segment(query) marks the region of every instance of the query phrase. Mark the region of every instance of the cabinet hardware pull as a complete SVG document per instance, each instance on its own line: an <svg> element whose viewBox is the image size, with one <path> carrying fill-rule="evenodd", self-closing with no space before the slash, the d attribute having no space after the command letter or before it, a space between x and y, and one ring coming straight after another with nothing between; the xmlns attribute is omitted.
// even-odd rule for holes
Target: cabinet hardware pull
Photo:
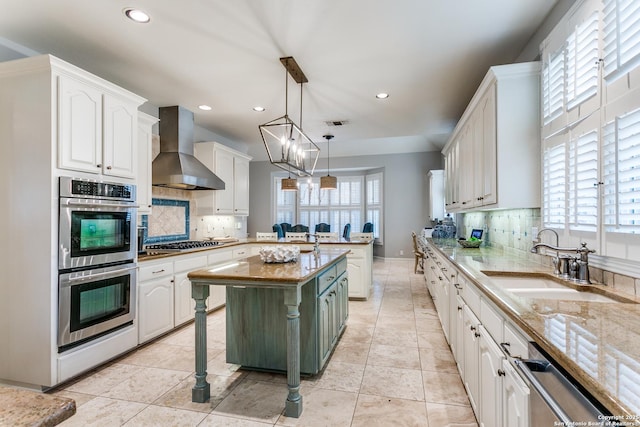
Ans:
<svg viewBox="0 0 640 427"><path fill-rule="evenodd" d="M111 170L112 168L112 166L107 166L106 168L107 170Z"/></svg>
<svg viewBox="0 0 640 427"><path fill-rule="evenodd" d="M463 308L461 306L457 306L458 311L462 311Z"/></svg>
<svg viewBox="0 0 640 427"><path fill-rule="evenodd" d="M443 277L439 276L438 277L438 278L441 282L443 279Z"/></svg>
<svg viewBox="0 0 640 427"><path fill-rule="evenodd" d="M97 164L96 166L97 168L101 168L103 166L101 164Z"/></svg>
<svg viewBox="0 0 640 427"><path fill-rule="evenodd" d="M175 280L173 279L170 280L171 283L175 283Z"/></svg>
<svg viewBox="0 0 640 427"><path fill-rule="evenodd" d="M504 370L502 369L498 369L497 372L498 376L505 376L506 374Z"/></svg>
<svg viewBox="0 0 640 427"><path fill-rule="evenodd" d="M476 329L476 327L474 326L470 326L470 330L473 331L477 330Z"/></svg>
<svg viewBox="0 0 640 427"><path fill-rule="evenodd" d="M456 283L454 285L455 288L460 290L461 288L462 290L462 286L460 284Z"/></svg>
<svg viewBox="0 0 640 427"><path fill-rule="evenodd" d="M154 271L153 270L152 274L156 274L161 273L165 271L165 269L160 269L162 270Z"/></svg>
<svg viewBox="0 0 640 427"><path fill-rule="evenodd" d="M476 332L474 334L475 337L480 337L480 333Z"/></svg>

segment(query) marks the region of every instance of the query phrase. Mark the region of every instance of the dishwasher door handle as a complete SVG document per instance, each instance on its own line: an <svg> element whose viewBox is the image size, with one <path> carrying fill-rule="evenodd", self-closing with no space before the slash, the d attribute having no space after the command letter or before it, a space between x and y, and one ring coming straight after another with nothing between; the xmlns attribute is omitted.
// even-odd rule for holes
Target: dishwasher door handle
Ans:
<svg viewBox="0 0 640 427"><path fill-rule="evenodd" d="M541 361L530 360L532 361L514 359L514 362L530 384L536 391L558 419L566 426L573 425L574 422L559 405L557 401L553 398L527 365L527 362L539 364Z"/></svg>

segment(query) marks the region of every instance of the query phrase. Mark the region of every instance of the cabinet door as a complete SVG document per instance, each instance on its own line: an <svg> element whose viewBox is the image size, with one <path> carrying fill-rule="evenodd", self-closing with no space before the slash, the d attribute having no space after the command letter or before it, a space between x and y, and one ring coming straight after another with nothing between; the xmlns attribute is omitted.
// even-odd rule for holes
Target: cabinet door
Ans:
<svg viewBox="0 0 640 427"><path fill-rule="evenodd" d="M460 295L456 295L456 307L455 311L456 315L456 342L454 354L455 359L462 379L465 375L464 354L464 341L465 337L464 320L463 314L465 305L464 301Z"/></svg>
<svg viewBox="0 0 640 427"><path fill-rule="evenodd" d="M58 164L59 168L100 174L102 165L102 92L96 88L61 74L58 78Z"/></svg>
<svg viewBox="0 0 640 427"><path fill-rule="evenodd" d="M482 393L478 400L480 406L479 415L480 427L502 427L502 393L503 383L502 379L505 373L502 368L504 356L500 348L493 340L486 329L480 325L479 349L480 359L480 389Z"/></svg>
<svg viewBox="0 0 640 427"><path fill-rule="evenodd" d="M507 360L503 360L503 369L505 373L503 380L503 419L502 425L506 427L529 427L529 389L518 375L515 370Z"/></svg>
<svg viewBox="0 0 640 427"><path fill-rule="evenodd" d="M482 113L482 161L478 163L482 165L482 172L479 177L479 181L481 184L481 192L477 195L481 200L481 205L495 204L497 201L497 195L496 191L497 183L497 131L496 104L496 88L495 83L490 86L481 103Z"/></svg>
<svg viewBox="0 0 640 427"><path fill-rule="evenodd" d="M136 144L138 131L137 124L137 118L138 112L136 106L108 94L104 94L103 127L103 174L128 178L136 178L137 156L137 146Z"/></svg>
<svg viewBox="0 0 640 427"><path fill-rule="evenodd" d="M336 286L334 284L321 295L318 299L319 309L318 307L319 319L319 348L320 360L322 361L321 366L323 366L330 354L336 336L335 331L336 322L335 318Z"/></svg>
<svg viewBox="0 0 640 427"><path fill-rule="evenodd" d="M215 203L215 214L225 214L234 215L234 181L234 157L232 153L222 149L215 149L215 162L214 160L215 168L214 173L225 182L225 190L220 190L214 191Z"/></svg>
<svg viewBox="0 0 640 427"><path fill-rule="evenodd" d="M349 254L347 256L347 267L350 280L349 293L349 297L358 298L367 298L368 296L365 284L365 259Z"/></svg>
<svg viewBox="0 0 640 427"><path fill-rule="evenodd" d="M347 318L348 318L348 303L349 281L348 275L345 273L339 278L337 282L336 295L336 307L337 311L336 328L336 335L338 335L344 326Z"/></svg>
<svg viewBox="0 0 640 427"><path fill-rule="evenodd" d="M152 161L152 125L157 122L156 118L140 112L138 119L138 138L137 142L138 156L137 179L137 200L139 207L138 214L150 214L152 202L152 171L151 167Z"/></svg>
<svg viewBox="0 0 640 427"><path fill-rule="evenodd" d="M176 327L190 320L194 319L195 313L195 301L191 296L191 283L187 276L188 272L182 272L175 275L175 299L174 322Z"/></svg>
<svg viewBox="0 0 640 427"><path fill-rule="evenodd" d="M139 283L139 296L138 300L139 314L139 343L145 342L163 333L173 329L174 305L174 291L172 275L163 277Z"/></svg>
<svg viewBox="0 0 640 427"><path fill-rule="evenodd" d="M241 157L234 157L234 180L233 185L234 203L234 215L249 215L249 161Z"/></svg>
<svg viewBox="0 0 640 427"><path fill-rule="evenodd" d="M467 305L463 306L464 332L463 346L464 352L464 384L468 394L471 406L477 416L479 408L478 405L480 389L479 374L479 334L478 330L479 326L479 321Z"/></svg>

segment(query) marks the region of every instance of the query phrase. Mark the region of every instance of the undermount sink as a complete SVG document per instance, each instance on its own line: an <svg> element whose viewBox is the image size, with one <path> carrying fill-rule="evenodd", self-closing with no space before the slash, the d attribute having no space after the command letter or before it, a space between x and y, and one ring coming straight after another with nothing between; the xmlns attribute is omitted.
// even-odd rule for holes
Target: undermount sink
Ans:
<svg viewBox="0 0 640 427"><path fill-rule="evenodd" d="M542 273L521 273L494 271L481 271L489 277L492 283L513 294L520 297L539 299L546 299L576 301L599 302L604 302L613 303L617 302L628 303L638 303L633 300L620 295L614 294L593 285L581 285L568 282L556 277Z"/></svg>

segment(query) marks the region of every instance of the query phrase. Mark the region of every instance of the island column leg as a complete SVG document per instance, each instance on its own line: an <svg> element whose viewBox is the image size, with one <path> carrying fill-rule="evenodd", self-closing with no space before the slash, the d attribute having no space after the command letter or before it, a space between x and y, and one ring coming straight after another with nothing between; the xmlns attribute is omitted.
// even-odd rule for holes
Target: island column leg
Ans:
<svg viewBox="0 0 640 427"><path fill-rule="evenodd" d="M196 284L192 282L192 296L195 300L195 374L196 383L192 389L192 402L202 403L207 402L210 398L210 385L206 380L207 374L206 370L207 366L207 348L206 299L210 294L209 285Z"/></svg>
<svg viewBox="0 0 640 427"><path fill-rule="evenodd" d="M287 308L287 374L288 394L285 409L285 416L297 418L301 415L303 408L303 399L299 392L300 390L300 318L299 307L301 300L301 292L299 286L294 289L286 289L284 292L284 301Z"/></svg>

